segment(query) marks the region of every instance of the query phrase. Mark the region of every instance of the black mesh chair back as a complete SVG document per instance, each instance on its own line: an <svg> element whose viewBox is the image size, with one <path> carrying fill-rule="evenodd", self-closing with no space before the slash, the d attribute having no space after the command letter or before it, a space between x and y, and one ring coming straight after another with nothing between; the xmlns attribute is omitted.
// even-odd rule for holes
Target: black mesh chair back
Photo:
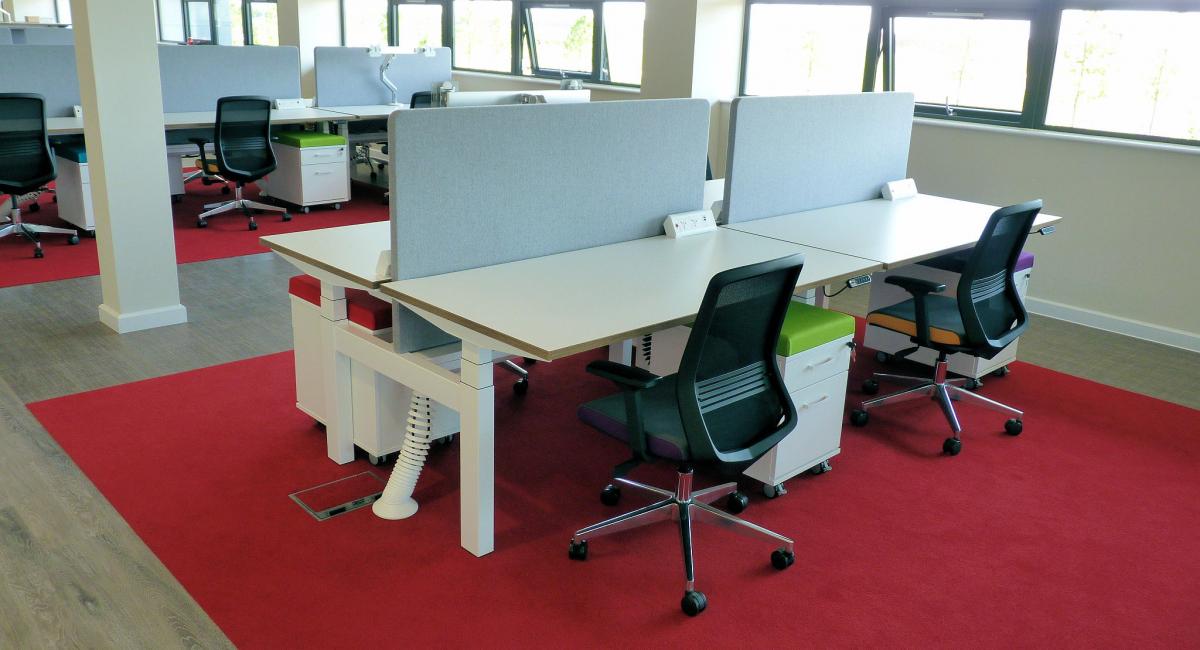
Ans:
<svg viewBox="0 0 1200 650"><path fill-rule="evenodd" d="M804 261L801 254L722 272L711 280L690 334L676 379L677 401L692 460L734 464L751 462L768 451L794 428L796 412L779 372L775 353L782 325Z"/></svg>
<svg viewBox="0 0 1200 650"><path fill-rule="evenodd" d="M276 160L270 144L270 119L271 101L264 97L244 96L218 98L214 143L217 165L223 177L243 183L258 180L276 168Z"/></svg>
<svg viewBox="0 0 1200 650"><path fill-rule="evenodd" d="M410 109L425 108L432 108L432 99L433 93L430 91L415 92L411 97L409 105Z"/></svg>
<svg viewBox="0 0 1200 650"><path fill-rule="evenodd" d="M989 220L979 241L965 263L958 286L957 299L966 335L965 345L978 350L997 353L1019 336L1028 327L1028 314L1012 280L1016 265L1033 223L1043 205L1040 199L996 210Z"/></svg>
<svg viewBox="0 0 1200 650"><path fill-rule="evenodd" d="M48 141L44 97L36 94L0 93L0 192L18 194L34 190L56 178L54 158Z"/></svg>

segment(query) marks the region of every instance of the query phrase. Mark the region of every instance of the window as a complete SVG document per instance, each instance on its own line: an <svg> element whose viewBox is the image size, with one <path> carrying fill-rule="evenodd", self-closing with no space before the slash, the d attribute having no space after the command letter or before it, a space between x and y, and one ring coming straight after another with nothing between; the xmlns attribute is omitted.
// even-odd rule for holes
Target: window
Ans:
<svg viewBox="0 0 1200 650"><path fill-rule="evenodd" d="M213 30L213 18L212 7L209 0L187 0L185 4L187 35L187 42L194 44L214 43Z"/></svg>
<svg viewBox="0 0 1200 650"><path fill-rule="evenodd" d="M999 112L1009 113L1008 119L1019 120L1024 105L1031 26L1030 19L994 18L982 13L928 12L927 16L893 16L890 27L892 48L885 55L890 62L891 80L888 89L913 92L918 103L927 105L927 110L948 114L965 109L980 109L995 119L1005 119Z"/></svg>
<svg viewBox="0 0 1200 650"><path fill-rule="evenodd" d="M1132 11L1111 10L1103 11L1069 10L1062 13L1046 120L1052 126L1190 140L1200 140L1200 43L1195 36L1200 28L1200 12Z"/></svg>
<svg viewBox="0 0 1200 650"><path fill-rule="evenodd" d="M454 65L458 68L502 72L512 72L512 14L514 10L514 2L507 0L455 0L453 7L454 16L453 49Z"/></svg>
<svg viewBox="0 0 1200 650"><path fill-rule="evenodd" d="M202 44L214 43L222 45L279 45L277 0L158 0L159 39L167 42Z"/></svg>
<svg viewBox="0 0 1200 650"><path fill-rule="evenodd" d="M64 24L72 24L72 17L70 4L70 0L55 0L55 5L57 18L57 22Z"/></svg>
<svg viewBox="0 0 1200 650"><path fill-rule="evenodd" d="M345 45L354 47L385 46L389 44L388 10L389 4L388 0L344 0L343 13Z"/></svg>
<svg viewBox="0 0 1200 650"><path fill-rule="evenodd" d="M750 5L748 15L744 93L755 95L828 94L861 92L867 39L872 17L872 7L862 5L834 5L779 3L755 3Z"/></svg>
<svg viewBox="0 0 1200 650"><path fill-rule="evenodd" d="M245 21L249 36L246 40L251 45L279 46L278 7L275 0L253 0L247 4L249 9L246 13Z"/></svg>
<svg viewBox="0 0 1200 650"><path fill-rule="evenodd" d="M182 3L175 0L165 0L160 2L158 14L159 22L159 38L164 41L181 43L186 41L184 25L184 13Z"/></svg>
<svg viewBox="0 0 1200 650"><path fill-rule="evenodd" d="M443 5L436 3L399 1L393 1L392 7L395 37L390 44L405 49L414 49L420 47L440 47L443 43Z"/></svg>
<svg viewBox="0 0 1200 650"><path fill-rule="evenodd" d="M645 2L615 1L603 3L604 49L606 56L607 79L619 84L640 85L642 74Z"/></svg>
<svg viewBox="0 0 1200 650"><path fill-rule="evenodd" d="M526 3L524 18L524 36L530 49L530 67L535 75L588 78L592 76L594 68L595 10L587 6L569 6L561 4Z"/></svg>

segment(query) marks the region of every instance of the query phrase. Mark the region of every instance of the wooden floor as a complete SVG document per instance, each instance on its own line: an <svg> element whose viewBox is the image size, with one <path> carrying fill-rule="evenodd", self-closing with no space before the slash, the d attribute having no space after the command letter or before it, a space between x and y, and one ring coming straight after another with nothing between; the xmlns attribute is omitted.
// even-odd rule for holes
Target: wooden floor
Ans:
<svg viewBox="0 0 1200 650"><path fill-rule="evenodd" d="M181 296L190 313L187 324L119 337L95 320L101 293L97 277L0 289L0 331L10 336L0 348L0 553L0 649L56 647L229 647L227 639L25 408L25 403L285 350L291 347L287 278L296 271L270 253L180 266ZM1019 359L1199 409L1200 355L1037 316L1020 342ZM861 289L835 297L833 307L861 315L865 311L867 290Z"/></svg>

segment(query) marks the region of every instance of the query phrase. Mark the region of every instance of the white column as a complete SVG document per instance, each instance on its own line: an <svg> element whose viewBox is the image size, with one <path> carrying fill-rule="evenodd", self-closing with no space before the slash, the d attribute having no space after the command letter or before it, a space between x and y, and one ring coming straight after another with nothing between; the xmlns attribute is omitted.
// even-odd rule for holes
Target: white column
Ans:
<svg viewBox="0 0 1200 650"><path fill-rule="evenodd" d="M101 322L121 333L181 323L187 320L186 308L180 303L167 170L154 3L148 0L72 0L76 54L97 234L103 301L99 308Z"/></svg>
<svg viewBox="0 0 1200 650"><path fill-rule="evenodd" d="M315 77L313 64L314 50L316 46L340 46L340 8L338 0L279 0L277 4L280 45L289 45L298 47L300 51L301 75L301 89L304 97L311 98L315 96Z"/></svg>

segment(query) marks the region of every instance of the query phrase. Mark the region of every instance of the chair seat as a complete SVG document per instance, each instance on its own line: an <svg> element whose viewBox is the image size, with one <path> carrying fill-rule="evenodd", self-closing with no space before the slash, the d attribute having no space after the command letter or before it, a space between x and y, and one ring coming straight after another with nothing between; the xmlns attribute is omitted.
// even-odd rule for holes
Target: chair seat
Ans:
<svg viewBox="0 0 1200 650"><path fill-rule="evenodd" d="M391 303L370 295L367 291L346 288L347 314L348 320L374 332L392 327ZM289 281L289 293L318 307L321 305L320 281L310 275L302 274L291 277Z"/></svg>
<svg viewBox="0 0 1200 650"><path fill-rule="evenodd" d="M655 456L666 459L683 461L689 459L688 446L675 396L676 384L674 375L664 378L658 385L641 392L642 408L648 451ZM580 405L577 415L584 422L611 437L628 442L630 435L626 417L624 393L617 393Z"/></svg>
<svg viewBox="0 0 1200 650"><path fill-rule="evenodd" d="M952 346L962 346L966 335L956 298L943 296L928 295L927 300L928 315L931 332L929 337L933 343ZM910 299L869 313L866 323L910 336L916 336L917 332L914 300Z"/></svg>

